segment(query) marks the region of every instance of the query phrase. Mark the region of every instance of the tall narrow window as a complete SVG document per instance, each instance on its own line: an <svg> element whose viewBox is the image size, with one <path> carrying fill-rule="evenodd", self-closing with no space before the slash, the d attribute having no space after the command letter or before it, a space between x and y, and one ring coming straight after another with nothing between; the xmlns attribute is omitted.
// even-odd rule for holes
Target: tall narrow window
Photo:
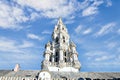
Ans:
<svg viewBox="0 0 120 80"><path fill-rule="evenodd" d="M50 55L49 61L52 62L52 55Z"/></svg>
<svg viewBox="0 0 120 80"><path fill-rule="evenodd" d="M63 43L65 43L65 37L63 35Z"/></svg>
<svg viewBox="0 0 120 80"><path fill-rule="evenodd" d="M66 52L64 52L65 58L66 56Z"/></svg>
<svg viewBox="0 0 120 80"><path fill-rule="evenodd" d="M67 58L65 58L65 62L67 62Z"/></svg>
<svg viewBox="0 0 120 80"><path fill-rule="evenodd" d="M59 42L59 38L57 36L56 38L56 43L58 43Z"/></svg>
<svg viewBox="0 0 120 80"><path fill-rule="evenodd" d="M55 62L58 62L59 60L59 53L60 52L56 51L55 56Z"/></svg>
<svg viewBox="0 0 120 80"><path fill-rule="evenodd" d="M67 55L65 51L64 54L64 61L67 62Z"/></svg>

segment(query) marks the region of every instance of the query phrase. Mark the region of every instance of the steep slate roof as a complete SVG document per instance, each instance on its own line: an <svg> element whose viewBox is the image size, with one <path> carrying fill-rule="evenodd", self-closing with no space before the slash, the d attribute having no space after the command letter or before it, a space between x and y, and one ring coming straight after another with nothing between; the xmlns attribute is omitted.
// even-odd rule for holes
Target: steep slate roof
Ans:
<svg viewBox="0 0 120 80"><path fill-rule="evenodd" d="M120 73L118 72L81 72L77 73L73 72L75 73L71 72L51 72L52 77L55 78L59 78L57 79L64 77L68 78L69 79L76 79L85 78L98 79L107 79L120 78Z"/></svg>
<svg viewBox="0 0 120 80"><path fill-rule="evenodd" d="M52 77L53 78L57 78L58 79L62 78L75 79L82 79L83 77L83 79L87 78L94 79L107 79L120 78L120 73L118 72L82 72L76 73L78 72L74 73L76 72L50 72L50 73ZM38 70L32 70L34 71L30 70L32 71L28 70L23 70L16 72L9 70L0 70L0 78L1 76L4 77L29 77L36 78L36 75L37 77L40 71Z"/></svg>
<svg viewBox="0 0 120 80"><path fill-rule="evenodd" d="M0 76L13 77L36 77L38 75L39 71L39 70L34 71L36 70L31 71L33 70L30 71L28 70L23 70L16 72L8 70L0 70Z"/></svg>

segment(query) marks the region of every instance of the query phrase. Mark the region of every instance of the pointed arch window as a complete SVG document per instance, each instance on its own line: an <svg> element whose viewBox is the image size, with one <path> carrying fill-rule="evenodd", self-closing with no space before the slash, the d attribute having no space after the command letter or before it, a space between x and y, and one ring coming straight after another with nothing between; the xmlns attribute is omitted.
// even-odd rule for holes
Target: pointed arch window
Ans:
<svg viewBox="0 0 120 80"><path fill-rule="evenodd" d="M49 61L52 62L52 55L50 55Z"/></svg>
<svg viewBox="0 0 120 80"><path fill-rule="evenodd" d="M58 62L59 60L59 53L60 52L56 51L55 56L55 62Z"/></svg>
<svg viewBox="0 0 120 80"><path fill-rule="evenodd" d="M59 38L57 36L55 42L58 43L59 43Z"/></svg>
<svg viewBox="0 0 120 80"><path fill-rule="evenodd" d="M64 61L67 62L67 54L68 53L64 52Z"/></svg>

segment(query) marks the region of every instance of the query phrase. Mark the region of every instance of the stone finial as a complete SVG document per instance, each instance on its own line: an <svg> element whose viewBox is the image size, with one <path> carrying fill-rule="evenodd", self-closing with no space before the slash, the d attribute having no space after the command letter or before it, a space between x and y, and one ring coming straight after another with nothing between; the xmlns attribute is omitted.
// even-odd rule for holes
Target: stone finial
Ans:
<svg viewBox="0 0 120 80"><path fill-rule="evenodd" d="M61 17L59 17L58 24L63 24Z"/></svg>
<svg viewBox="0 0 120 80"><path fill-rule="evenodd" d="M70 44L72 47L76 47L76 46L72 40Z"/></svg>
<svg viewBox="0 0 120 80"><path fill-rule="evenodd" d="M49 40L48 43L47 42L46 47L50 46L49 47L52 45L51 44Z"/></svg>
<svg viewBox="0 0 120 80"><path fill-rule="evenodd" d="M18 72L20 69L20 65L18 64L16 64L14 70L16 72Z"/></svg>

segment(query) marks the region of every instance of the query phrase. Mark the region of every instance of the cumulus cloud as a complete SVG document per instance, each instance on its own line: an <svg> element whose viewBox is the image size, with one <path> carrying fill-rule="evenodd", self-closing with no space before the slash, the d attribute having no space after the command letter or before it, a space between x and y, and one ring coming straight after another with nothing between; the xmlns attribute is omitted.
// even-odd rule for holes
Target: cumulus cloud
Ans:
<svg viewBox="0 0 120 80"><path fill-rule="evenodd" d="M7 3L3 2L5 1L0 1L0 27L5 29L8 28L12 28L12 29L17 27L18 28L21 28L19 27L18 26L18 25L15 24L17 24L22 22L26 22L28 19L25 15L22 9L17 6L11 6Z"/></svg>
<svg viewBox="0 0 120 80"><path fill-rule="evenodd" d="M64 18L68 18L72 16L76 17L78 10L79 12L80 17L82 12L82 16L90 16L99 12L98 7L106 1L101 0L97 1L99 0L87 0L80 2L82 1L72 0L43 0L45 1L37 0L15 0L9 1L1 0L0 3L0 28L9 29L7 28L12 29L20 29L22 28L21 25L22 24L32 20L37 20L35 19L43 17L48 18L55 18L53 19L60 17ZM69 23L74 22L73 18L71 21L72 22L66 22ZM108 1L109 6L110 5L110 1Z"/></svg>
<svg viewBox="0 0 120 80"><path fill-rule="evenodd" d="M61 16L63 17L67 17L71 15L75 10L75 4L74 6L75 1L73 0L70 1L66 0L59 0L55 1L57 0L50 0L52 1L48 0L40 1L42 0L37 1L39 0L33 0L35 1L31 0L19 0L15 2L17 2L17 3L24 7L28 7L27 6L32 8L33 9L34 9L39 12L41 13L39 14L45 17L52 18L57 18Z"/></svg>
<svg viewBox="0 0 120 80"><path fill-rule="evenodd" d="M116 23L112 22L110 23L109 23L101 27L101 29L94 35L99 36L100 36L108 33L112 31L113 27L115 27Z"/></svg>
<svg viewBox="0 0 120 80"><path fill-rule="evenodd" d="M41 41L39 40L44 40L42 39L44 38L31 33L30 33L26 35L28 36L27 37L31 39L35 39Z"/></svg>

